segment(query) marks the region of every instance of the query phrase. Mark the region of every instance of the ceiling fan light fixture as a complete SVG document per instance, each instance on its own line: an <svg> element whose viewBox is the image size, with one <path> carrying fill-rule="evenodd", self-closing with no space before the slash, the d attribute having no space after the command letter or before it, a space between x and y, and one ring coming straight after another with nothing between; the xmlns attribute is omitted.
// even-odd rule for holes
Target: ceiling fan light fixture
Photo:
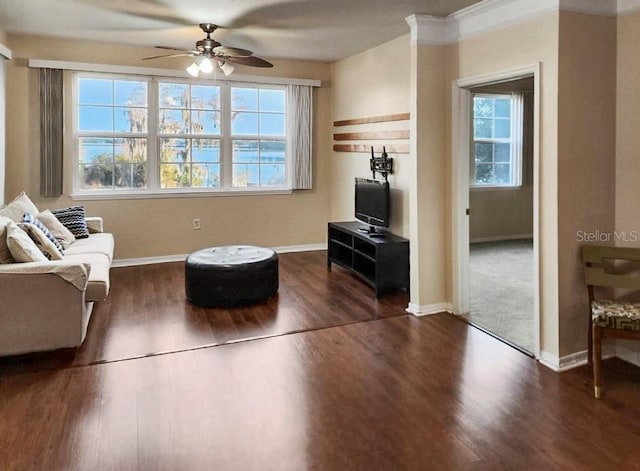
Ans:
<svg viewBox="0 0 640 471"><path fill-rule="evenodd" d="M196 62L193 62L190 66L186 68L186 70L190 75L194 77L198 77L199 76L200 68Z"/></svg>
<svg viewBox="0 0 640 471"><path fill-rule="evenodd" d="M213 70L213 66L212 62L209 58L205 57L201 61L199 65L199 69L202 73L206 73L207 74L212 72Z"/></svg>
<svg viewBox="0 0 640 471"><path fill-rule="evenodd" d="M219 67L224 74L225 76L229 76L235 70L234 66L225 61L218 61Z"/></svg>

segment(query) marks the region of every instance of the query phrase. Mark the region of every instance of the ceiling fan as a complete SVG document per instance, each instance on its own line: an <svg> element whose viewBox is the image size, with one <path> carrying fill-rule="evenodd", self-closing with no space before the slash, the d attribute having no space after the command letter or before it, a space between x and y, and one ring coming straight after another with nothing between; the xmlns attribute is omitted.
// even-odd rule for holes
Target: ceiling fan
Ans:
<svg viewBox="0 0 640 471"><path fill-rule="evenodd" d="M186 69L189 74L197 78L201 72L206 74L212 72L215 62L226 76L230 75L234 69L233 63L254 67L273 67L273 64L263 59L252 55L252 51L244 49L223 46L222 44L210 37L219 26L211 23L202 23L198 25L206 35L206 38L196 42L195 49L189 50L178 48L162 46L154 46L159 49L178 51L177 53L165 54L143 58L143 60L149 60L168 57L181 57L188 56L195 57L195 61Z"/></svg>

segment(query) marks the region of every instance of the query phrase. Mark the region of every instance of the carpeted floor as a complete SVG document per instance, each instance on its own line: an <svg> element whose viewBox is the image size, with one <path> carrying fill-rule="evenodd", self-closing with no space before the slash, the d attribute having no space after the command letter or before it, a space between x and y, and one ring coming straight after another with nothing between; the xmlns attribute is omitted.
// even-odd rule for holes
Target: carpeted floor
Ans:
<svg viewBox="0 0 640 471"><path fill-rule="evenodd" d="M534 291L533 278L533 241L530 239L470 244L470 314L464 317L472 323L516 345L529 352L534 352L534 323L533 300Z"/></svg>

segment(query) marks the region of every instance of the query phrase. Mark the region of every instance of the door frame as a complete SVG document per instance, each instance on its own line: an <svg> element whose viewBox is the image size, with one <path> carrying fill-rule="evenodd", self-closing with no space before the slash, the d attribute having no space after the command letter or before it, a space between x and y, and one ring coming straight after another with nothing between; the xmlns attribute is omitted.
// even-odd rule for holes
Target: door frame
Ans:
<svg viewBox="0 0 640 471"><path fill-rule="evenodd" d="M453 274L452 278L453 310L455 314L469 314L469 218L467 212L469 205L469 177L471 126L471 88L530 77L534 77L533 167L533 236L534 282L534 355L537 360L540 356L540 284L539 275L540 271L539 246L540 231L539 218L539 183L540 95L540 63L480 76L459 79L453 82L452 89L452 216L452 258Z"/></svg>

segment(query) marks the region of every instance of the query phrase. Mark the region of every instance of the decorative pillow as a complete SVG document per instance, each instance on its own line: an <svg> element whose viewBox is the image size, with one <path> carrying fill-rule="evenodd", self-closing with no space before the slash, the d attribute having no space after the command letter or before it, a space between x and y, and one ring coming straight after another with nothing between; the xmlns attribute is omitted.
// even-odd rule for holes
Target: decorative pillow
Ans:
<svg viewBox="0 0 640 471"><path fill-rule="evenodd" d="M89 238L89 233L85 218L84 206L74 206L67 208L50 210L60 222L74 235L76 239Z"/></svg>
<svg viewBox="0 0 640 471"><path fill-rule="evenodd" d="M64 250L61 244L56 238L43 223L30 213L25 213L22 220L22 223L27 223L35 225L54 245L61 255L64 255ZM37 241L35 245L38 245Z"/></svg>
<svg viewBox="0 0 640 471"><path fill-rule="evenodd" d="M7 245L12 255L16 262L44 262L48 261L44 254L40 251L33 241L24 230L20 229L13 221L7 225Z"/></svg>
<svg viewBox="0 0 640 471"><path fill-rule="evenodd" d="M22 191L16 198L1 209L0 210L0 216L5 216L17 223L21 222L24 214L28 212L37 216L39 212L38 208L33 204L26 194Z"/></svg>
<svg viewBox="0 0 640 471"><path fill-rule="evenodd" d="M14 260L9 249L7 245L7 228L8 224L12 222L9 218L0 215L0 264L14 263Z"/></svg>
<svg viewBox="0 0 640 471"><path fill-rule="evenodd" d="M38 228L35 224L25 223L19 223L18 227L22 229L32 240L36 246L48 260L63 260L63 255L54 244L46 235L43 231Z"/></svg>
<svg viewBox="0 0 640 471"><path fill-rule="evenodd" d="M67 247L75 241L75 236L55 217L51 211L47 209L38 215L37 219L45 225L51 233L61 245L63 249L69 248Z"/></svg>

